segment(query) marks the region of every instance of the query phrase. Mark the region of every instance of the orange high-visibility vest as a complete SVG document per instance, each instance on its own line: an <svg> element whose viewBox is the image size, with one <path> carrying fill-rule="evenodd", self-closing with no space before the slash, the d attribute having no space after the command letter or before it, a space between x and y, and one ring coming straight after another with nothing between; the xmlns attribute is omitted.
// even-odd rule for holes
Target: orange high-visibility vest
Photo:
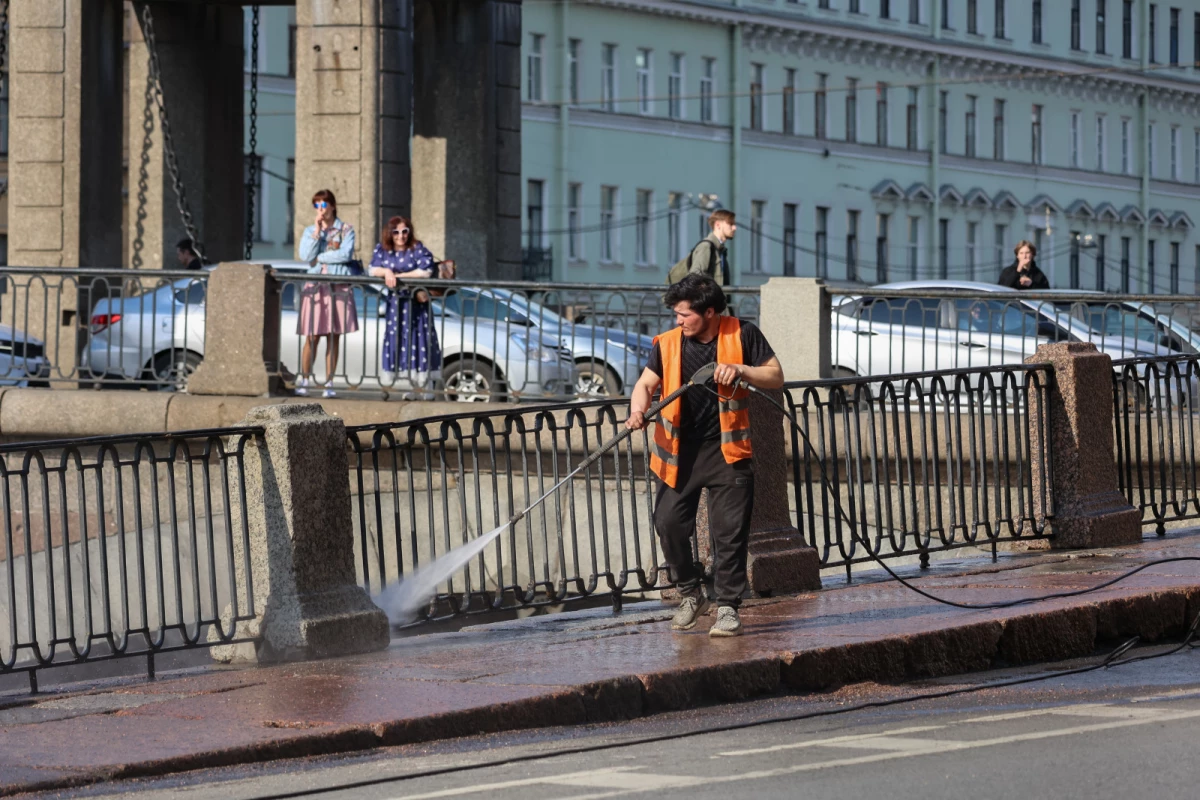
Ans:
<svg viewBox="0 0 1200 800"><path fill-rule="evenodd" d="M720 435L721 449L726 461L731 463L752 457L749 409L749 390L742 388L734 389L731 396L725 397L726 388L720 387L722 398L719 402ZM664 408L655 426L651 452L651 468L662 481L674 489L677 485L682 415L682 396ZM682 386L682 328L677 328L655 337L654 342L658 345L662 361L662 376L661 395L666 396ZM717 362L724 364L743 364L740 320L733 317L721 316L717 342Z"/></svg>

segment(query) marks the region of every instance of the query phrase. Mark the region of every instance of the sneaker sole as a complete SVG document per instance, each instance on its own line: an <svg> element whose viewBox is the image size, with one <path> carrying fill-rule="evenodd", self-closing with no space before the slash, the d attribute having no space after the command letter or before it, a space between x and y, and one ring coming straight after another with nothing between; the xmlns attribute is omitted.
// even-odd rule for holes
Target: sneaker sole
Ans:
<svg viewBox="0 0 1200 800"><path fill-rule="evenodd" d="M704 615L709 610L711 603L706 603L699 608L694 619L689 625L683 626L672 623L671 628L672 630L681 631L691 630L697 626L700 617Z"/></svg>
<svg viewBox="0 0 1200 800"><path fill-rule="evenodd" d="M723 638L735 637L742 635L743 629L740 627L735 630L730 631L719 629L710 629L709 633L710 637Z"/></svg>

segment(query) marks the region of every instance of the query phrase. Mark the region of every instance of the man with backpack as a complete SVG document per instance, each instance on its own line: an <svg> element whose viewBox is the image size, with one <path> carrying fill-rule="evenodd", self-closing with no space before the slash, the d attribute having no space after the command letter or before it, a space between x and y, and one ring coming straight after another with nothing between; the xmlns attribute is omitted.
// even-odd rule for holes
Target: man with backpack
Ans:
<svg viewBox="0 0 1200 800"><path fill-rule="evenodd" d="M708 222L713 232L696 244L688 256L674 265L668 273L667 283L673 285L690 273L698 273L708 276L722 286L731 284L727 253L726 242L734 237L737 228L734 213L726 209L716 209L709 217Z"/></svg>

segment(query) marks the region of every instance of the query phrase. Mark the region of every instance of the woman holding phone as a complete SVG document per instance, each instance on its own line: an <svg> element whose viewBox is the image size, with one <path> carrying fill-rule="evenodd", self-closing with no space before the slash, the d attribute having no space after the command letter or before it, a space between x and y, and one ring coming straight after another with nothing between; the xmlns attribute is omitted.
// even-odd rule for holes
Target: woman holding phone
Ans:
<svg viewBox="0 0 1200 800"><path fill-rule="evenodd" d="M322 397L329 398L336 396L331 384L339 358L340 335L357 331L358 323L353 293L348 284L320 282L305 284L301 290L299 319L297 333L305 337L301 360L301 372L296 381L295 394L306 395L313 379L313 367L320 338L326 338L326 380ZM310 263L308 274L337 275L352 275L351 264L354 258L355 235L353 227L338 218L336 199L331 191L324 189L315 193L312 199L315 216L314 224L304 229L299 246L299 258Z"/></svg>

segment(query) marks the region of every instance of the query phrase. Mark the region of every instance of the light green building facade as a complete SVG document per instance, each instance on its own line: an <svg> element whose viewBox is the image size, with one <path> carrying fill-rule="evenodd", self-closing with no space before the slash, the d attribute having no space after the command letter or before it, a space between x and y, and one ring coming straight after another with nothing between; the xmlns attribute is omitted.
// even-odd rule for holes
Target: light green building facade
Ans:
<svg viewBox="0 0 1200 800"><path fill-rule="evenodd" d="M703 206L715 203L737 212L739 224L732 260L735 283L754 284L773 274L813 275L867 281L938 277L993 281L1019 239L1037 242L1040 264L1055 287L1193 292L1200 269L1200 241L1192 227L1200 215L1200 75L1191 65L1200 57L1200 1L1093 0L526 0L524 12L523 165L524 237L533 276L564 281L658 283L702 233ZM536 268L538 252L549 249L553 271Z"/></svg>

